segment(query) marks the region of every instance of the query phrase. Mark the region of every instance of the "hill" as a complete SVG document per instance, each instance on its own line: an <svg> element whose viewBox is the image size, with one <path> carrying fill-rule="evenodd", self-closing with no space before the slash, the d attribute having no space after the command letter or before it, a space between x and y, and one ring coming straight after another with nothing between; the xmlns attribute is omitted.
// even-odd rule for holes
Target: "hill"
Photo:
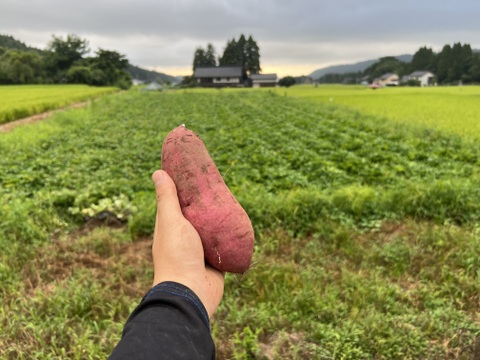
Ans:
<svg viewBox="0 0 480 360"><path fill-rule="evenodd" d="M340 74L347 73L362 72L369 67L379 61L379 59L372 59L352 64L348 64L332 66L328 67L317 69L308 76L314 79L318 79L324 75L334 73ZM396 56L397 59L404 62L410 62L414 56L407 54L403 54L405 55Z"/></svg>
<svg viewBox="0 0 480 360"><path fill-rule="evenodd" d="M42 52L42 50L35 48L31 47L20 41L9 35L4 35L0 34L0 48L8 49L12 49L24 51L29 51Z"/></svg>
<svg viewBox="0 0 480 360"><path fill-rule="evenodd" d="M132 75L132 78L140 80L147 83L152 82L165 83L177 84L182 80L177 77L172 76L166 74L148 70L129 64L127 71Z"/></svg>

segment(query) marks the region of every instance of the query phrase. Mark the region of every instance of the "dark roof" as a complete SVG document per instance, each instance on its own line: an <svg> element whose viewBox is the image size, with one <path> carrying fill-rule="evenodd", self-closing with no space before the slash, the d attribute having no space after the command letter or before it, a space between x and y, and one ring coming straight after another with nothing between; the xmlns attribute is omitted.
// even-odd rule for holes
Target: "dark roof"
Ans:
<svg viewBox="0 0 480 360"><path fill-rule="evenodd" d="M383 77L382 75L380 79L383 80L387 79L392 76L397 76L398 78L398 75L393 73L387 73L383 75Z"/></svg>
<svg viewBox="0 0 480 360"><path fill-rule="evenodd" d="M242 77L243 73L242 67L231 67L220 67L198 67L195 69L194 76L196 78L214 78L235 77Z"/></svg>
<svg viewBox="0 0 480 360"><path fill-rule="evenodd" d="M276 81L277 79L277 75L275 74L253 74L250 76L251 80L267 80Z"/></svg>

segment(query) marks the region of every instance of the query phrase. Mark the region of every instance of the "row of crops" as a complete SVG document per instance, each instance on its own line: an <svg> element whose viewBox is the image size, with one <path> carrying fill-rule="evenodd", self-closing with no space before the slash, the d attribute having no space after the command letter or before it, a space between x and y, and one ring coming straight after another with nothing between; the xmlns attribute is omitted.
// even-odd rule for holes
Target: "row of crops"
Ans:
<svg viewBox="0 0 480 360"><path fill-rule="evenodd" d="M254 266L245 276L226 276L226 294L211 326L220 358L260 358L272 353L279 358L454 358L454 354L473 354L480 331L478 320L479 302L480 200L480 145L456 135L424 128L401 128L383 118L369 117L343 107L302 100L269 91L182 91L162 93L143 93L134 90L114 97L107 97L84 109L61 113L44 122L0 136L0 177L0 277L4 285L0 292L4 306L0 313L0 347L8 356L21 358L36 352L38 358L49 358L46 353L74 358L104 358L118 340L123 322L149 285L149 263L132 266L123 261L125 247L136 248L143 237L152 235L155 209L155 197L149 176L160 164L160 147L166 133L183 122L201 136L230 188L250 215L257 233ZM105 210L126 221L126 228L74 233L87 219ZM79 256L83 259L68 277L52 274L52 263L76 264ZM59 331L66 322L72 331ZM44 340L55 337L54 344ZM22 296L28 287L29 297Z"/></svg>

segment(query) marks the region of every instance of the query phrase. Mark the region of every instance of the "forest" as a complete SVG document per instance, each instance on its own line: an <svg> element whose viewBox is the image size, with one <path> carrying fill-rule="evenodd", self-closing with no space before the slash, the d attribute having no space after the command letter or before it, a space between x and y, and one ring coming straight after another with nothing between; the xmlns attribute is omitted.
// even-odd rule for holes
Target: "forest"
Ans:
<svg viewBox="0 0 480 360"><path fill-rule="evenodd" d="M131 76L127 71L129 63L125 56L115 51L100 48L96 51L94 57L90 55L89 41L74 34L69 34L64 38L53 35L45 51L30 47L8 35L0 35L0 84L62 84L66 83L85 84L96 86L115 86L125 89L131 87Z"/></svg>

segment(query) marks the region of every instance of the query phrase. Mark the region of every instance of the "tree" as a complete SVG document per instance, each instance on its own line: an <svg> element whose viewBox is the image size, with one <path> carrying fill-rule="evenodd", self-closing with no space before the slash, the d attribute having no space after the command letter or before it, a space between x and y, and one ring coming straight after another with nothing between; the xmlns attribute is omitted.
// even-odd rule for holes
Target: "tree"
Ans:
<svg viewBox="0 0 480 360"><path fill-rule="evenodd" d="M317 79L318 83L322 83L331 84L335 83L340 84L354 84L358 83L362 81L362 76L363 76L361 72L351 72L347 73L328 73Z"/></svg>
<svg viewBox="0 0 480 360"><path fill-rule="evenodd" d="M278 85L284 87L289 87L295 85L296 82L294 77L290 76L286 76L279 80Z"/></svg>
<svg viewBox="0 0 480 360"><path fill-rule="evenodd" d="M451 46L448 44L443 47L443 48L439 55L438 54L437 76L439 83L444 83L450 81L450 70L453 65L452 50Z"/></svg>
<svg viewBox="0 0 480 360"><path fill-rule="evenodd" d="M83 66L75 65L77 66L73 66L67 71L66 76L68 83L81 84L91 84L92 80L92 71L91 67L87 66Z"/></svg>
<svg viewBox="0 0 480 360"><path fill-rule="evenodd" d="M431 48L421 47L414 55L410 64L409 69L411 71L417 71L421 70L430 71L435 71L435 54Z"/></svg>
<svg viewBox="0 0 480 360"><path fill-rule="evenodd" d="M452 49L452 67L450 70L448 80L451 82L456 82L461 80L468 72L472 54L471 49L469 45L462 46L462 43L455 43Z"/></svg>
<svg viewBox="0 0 480 360"><path fill-rule="evenodd" d="M471 81L475 83L480 83L480 54L473 54L472 57L471 65L469 71L470 77L471 75Z"/></svg>
<svg viewBox="0 0 480 360"><path fill-rule="evenodd" d="M194 87L198 86L197 80L192 76L184 76L180 84L181 87Z"/></svg>
<svg viewBox="0 0 480 360"><path fill-rule="evenodd" d="M76 62L80 61L90 51L88 42L86 39L82 39L74 34L69 34L65 40L61 37L54 36L48 46L48 59L49 67L52 73L65 72Z"/></svg>
<svg viewBox="0 0 480 360"><path fill-rule="evenodd" d="M258 74L261 70L260 63L260 59L259 48L252 36L249 36L245 44L245 69L250 75L254 74Z"/></svg>
<svg viewBox="0 0 480 360"><path fill-rule="evenodd" d="M197 48L194 54L193 66L193 70L194 70L198 67L204 66L204 65L206 62L206 58L205 51L203 48L199 47L200 48Z"/></svg>
<svg viewBox="0 0 480 360"><path fill-rule="evenodd" d="M96 52L96 56L84 59L78 62L67 70L65 77L68 83L83 83L96 86L116 86L126 90L132 85L131 76L126 70L129 65L128 61L125 56L115 51L107 50L99 48Z"/></svg>
<svg viewBox="0 0 480 360"><path fill-rule="evenodd" d="M29 51L13 50L7 50L4 54L0 56L0 83L7 84L17 84L40 83L45 81L44 73L44 65L43 58L37 53Z"/></svg>
<svg viewBox="0 0 480 360"><path fill-rule="evenodd" d="M207 49L205 53L205 65L208 66L216 66L216 59L215 50L214 46L210 43L207 45Z"/></svg>
<svg viewBox="0 0 480 360"><path fill-rule="evenodd" d="M219 58L219 65L223 66L234 65L241 65L238 58L237 57L237 43L235 39L231 39L233 40L228 41L223 54L221 58Z"/></svg>
<svg viewBox="0 0 480 360"><path fill-rule="evenodd" d="M105 74L107 85L115 85L119 80L125 76L128 65L128 61L124 55L122 55L115 51L106 50L100 48L96 53L97 56L92 59L93 67L100 70Z"/></svg>
<svg viewBox="0 0 480 360"><path fill-rule="evenodd" d="M235 51L237 64L243 65L241 66L245 68L246 57L246 40L245 35L241 34L238 41L236 42L236 46Z"/></svg>
<svg viewBox="0 0 480 360"><path fill-rule="evenodd" d="M469 44L454 43L453 47L449 45L445 45L437 57L438 59L436 72L439 83L446 84L456 83L460 81L470 82L473 81L472 71L472 67L475 57Z"/></svg>
<svg viewBox="0 0 480 360"><path fill-rule="evenodd" d="M193 70L194 70L198 67L212 66L216 66L216 59L215 50L212 44L209 43L207 46L207 50L202 49L204 48L198 47L196 50L194 55L193 66Z"/></svg>
<svg viewBox="0 0 480 360"><path fill-rule="evenodd" d="M242 66L247 74L257 74L261 71L260 62L260 54L258 45L250 35L247 40L242 33L238 40L238 41L234 38L228 41L223 54L219 59L219 64L223 66Z"/></svg>

